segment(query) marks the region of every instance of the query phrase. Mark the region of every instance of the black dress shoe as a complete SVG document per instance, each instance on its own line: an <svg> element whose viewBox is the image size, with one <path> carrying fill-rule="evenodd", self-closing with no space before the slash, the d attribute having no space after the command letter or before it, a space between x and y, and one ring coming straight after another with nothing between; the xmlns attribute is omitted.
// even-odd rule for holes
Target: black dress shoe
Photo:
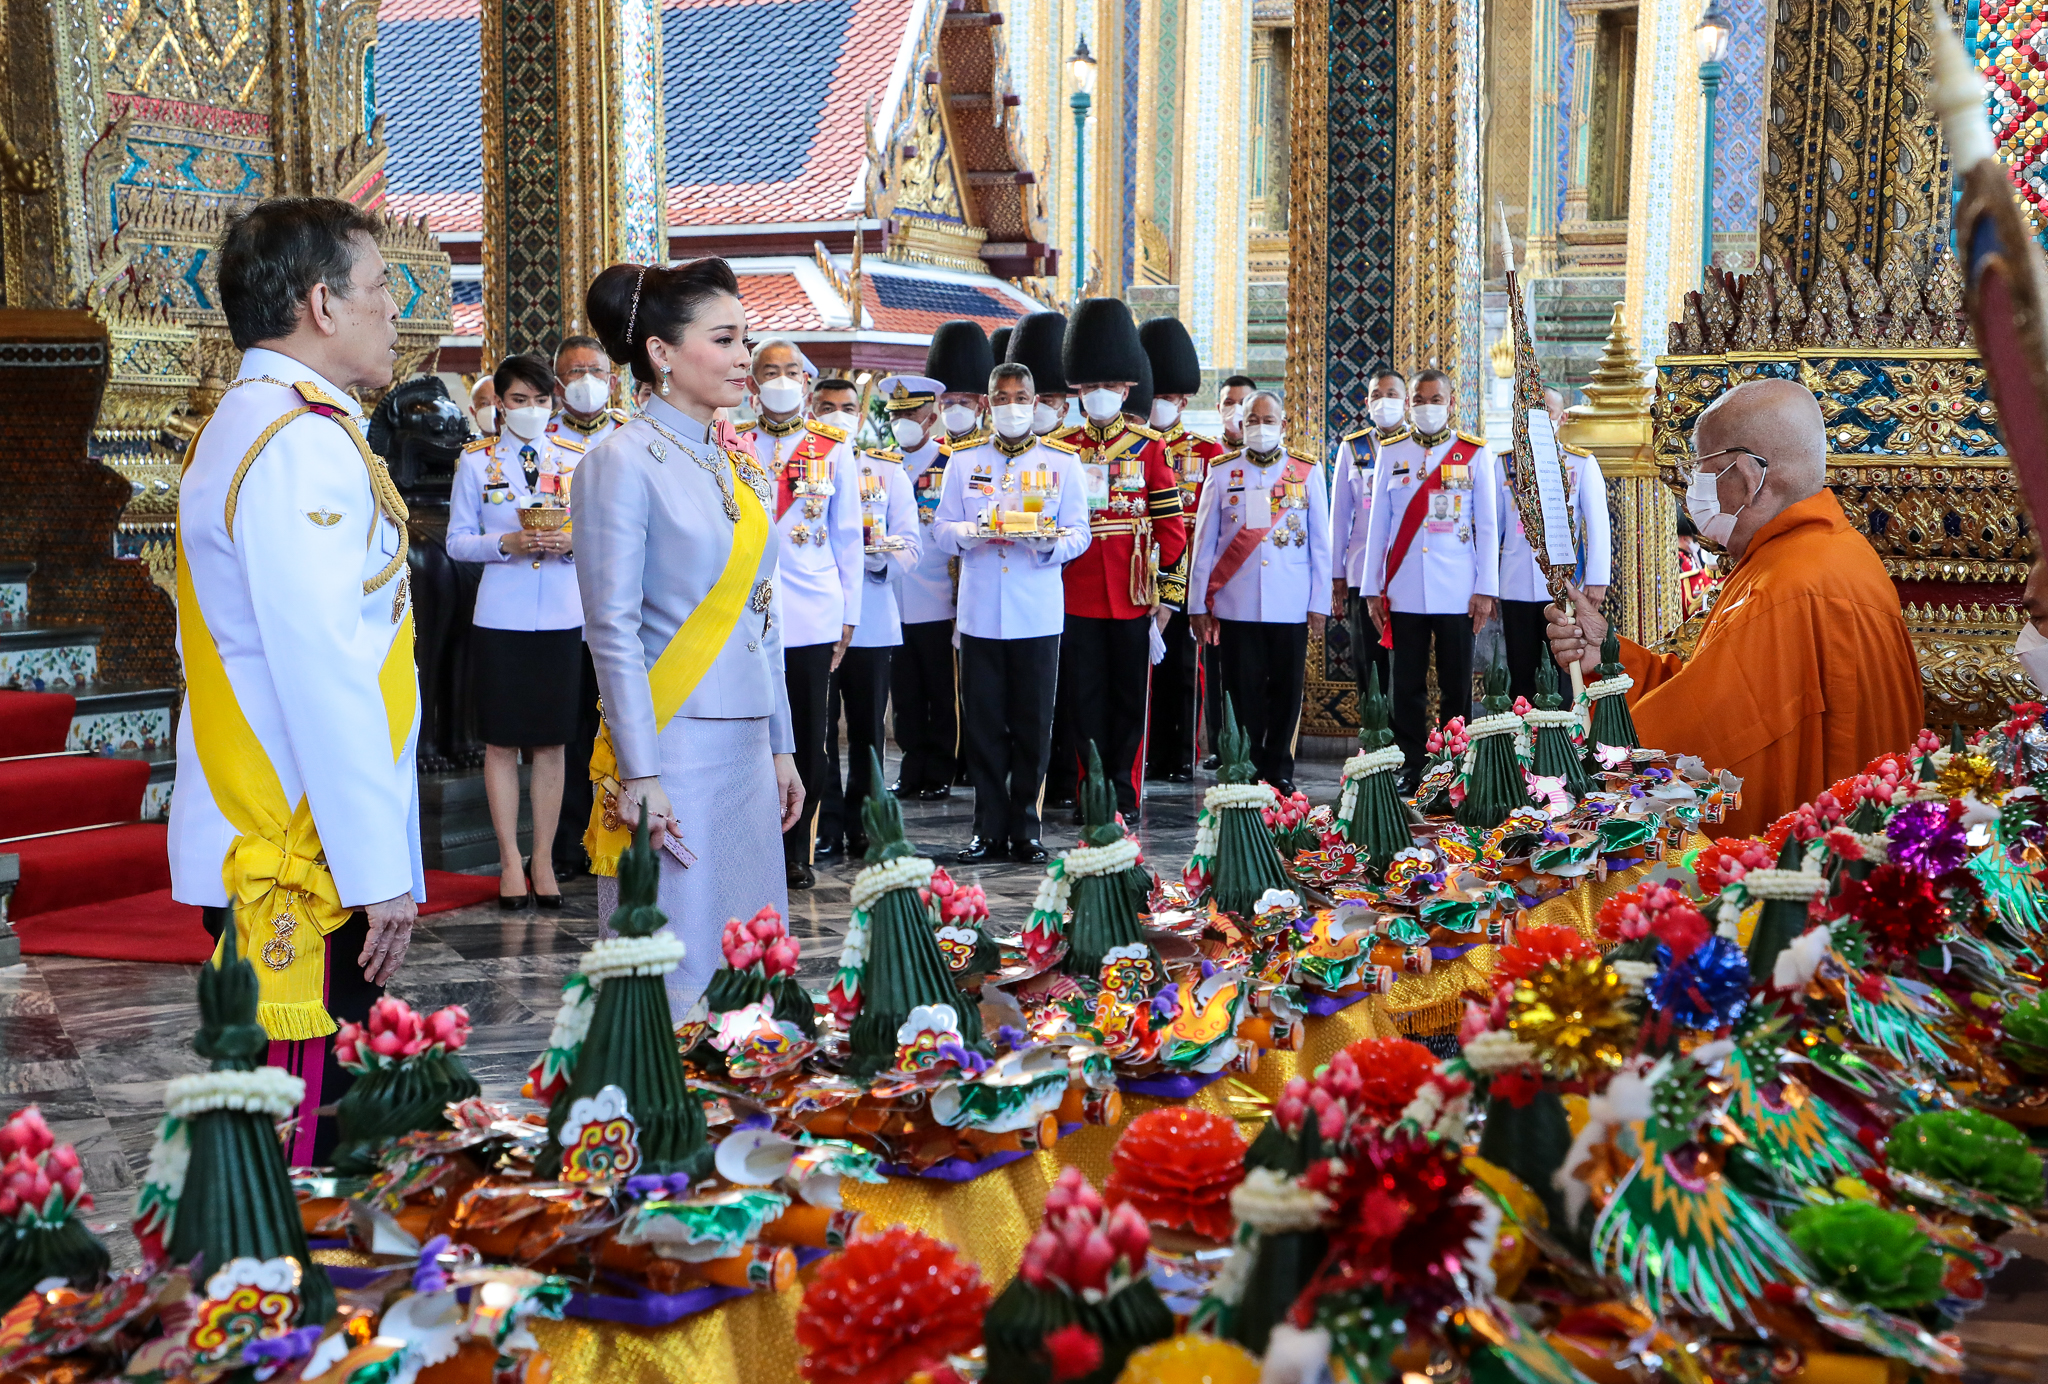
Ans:
<svg viewBox="0 0 2048 1384"><path fill-rule="evenodd" d="M888 791L898 799L916 796L916 790L899 780L890 786Z"/></svg>
<svg viewBox="0 0 2048 1384"><path fill-rule="evenodd" d="M793 890L807 890L815 886L815 875L811 866L804 862L788 862L786 869L787 887Z"/></svg>
<svg viewBox="0 0 2048 1384"><path fill-rule="evenodd" d="M1178 769L1165 774L1165 780L1170 783L1180 785L1186 785L1193 781L1192 771L1185 769Z"/></svg>
<svg viewBox="0 0 2048 1384"><path fill-rule="evenodd" d="M922 801L937 801L949 799L952 791L951 785L941 785L937 787L929 787L922 789L918 792L918 798Z"/></svg>
<svg viewBox="0 0 2048 1384"><path fill-rule="evenodd" d="M1295 787L1291 779L1281 778L1274 785L1282 797L1292 796L1295 791Z"/></svg>
<svg viewBox="0 0 2048 1384"><path fill-rule="evenodd" d="M1220 761L1217 754L1211 753L1202 760L1200 767L1206 771L1215 771L1219 766Z"/></svg>
<svg viewBox="0 0 2048 1384"><path fill-rule="evenodd" d="M1040 841L1033 839L1021 839L1012 842L1010 850L1011 858L1018 863L1033 864L1045 864L1049 858L1049 852Z"/></svg>
<svg viewBox="0 0 2048 1384"><path fill-rule="evenodd" d="M973 864L985 862L995 857L997 850L995 843L978 835L971 838L967 846L957 854L958 863Z"/></svg>
<svg viewBox="0 0 2048 1384"><path fill-rule="evenodd" d="M850 860L864 860L869 848L869 842L864 836L848 835L845 844L846 858Z"/></svg>
<svg viewBox="0 0 2048 1384"><path fill-rule="evenodd" d="M815 845L814 855L817 860L827 860L837 857L841 849L840 840L835 837L830 839L820 838Z"/></svg>

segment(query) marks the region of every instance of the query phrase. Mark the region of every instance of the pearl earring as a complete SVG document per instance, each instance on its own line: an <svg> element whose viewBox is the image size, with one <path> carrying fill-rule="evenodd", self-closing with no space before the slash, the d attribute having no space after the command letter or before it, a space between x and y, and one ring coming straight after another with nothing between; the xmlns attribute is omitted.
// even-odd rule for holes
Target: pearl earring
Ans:
<svg viewBox="0 0 2048 1384"><path fill-rule="evenodd" d="M661 381L659 392L666 397L670 391L670 368L664 365L660 367Z"/></svg>

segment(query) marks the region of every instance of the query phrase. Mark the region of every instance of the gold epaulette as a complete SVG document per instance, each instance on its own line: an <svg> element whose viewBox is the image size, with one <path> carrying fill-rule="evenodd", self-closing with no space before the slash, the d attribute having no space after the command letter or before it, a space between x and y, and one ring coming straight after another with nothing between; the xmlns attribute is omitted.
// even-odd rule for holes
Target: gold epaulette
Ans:
<svg viewBox="0 0 2048 1384"><path fill-rule="evenodd" d="M1037 439L1038 443L1069 454L1078 455L1081 449L1072 443L1062 440L1058 433L1041 436Z"/></svg>
<svg viewBox="0 0 2048 1384"><path fill-rule="evenodd" d="M1342 441L1351 442L1375 432L1376 428L1372 424L1344 435Z"/></svg>
<svg viewBox="0 0 2048 1384"><path fill-rule="evenodd" d="M734 429L735 436L745 440L751 438L757 430L758 423L750 423L742 427L738 427Z"/></svg>
<svg viewBox="0 0 2048 1384"><path fill-rule="evenodd" d="M310 381L297 381L292 386L304 402L310 405L318 405L347 411L347 405Z"/></svg>
<svg viewBox="0 0 2048 1384"><path fill-rule="evenodd" d="M464 453L493 448L499 440L496 436L483 436L472 440L465 444L463 449Z"/></svg>
<svg viewBox="0 0 2048 1384"><path fill-rule="evenodd" d="M1560 441L1558 445L1561 452L1567 454L1589 459L1597 459L1594 454L1585 448L1568 445Z"/></svg>
<svg viewBox="0 0 2048 1384"><path fill-rule="evenodd" d="M1287 456L1291 459L1313 468L1320 464L1313 458L1303 453L1290 448L1283 448Z"/></svg>
<svg viewBox="0 0 2048 1384"><path fill-rule="evenodd" d="M623 425L631 421L631 415L623 409L615 408L608 408L605 412L616 424Z"/></svg>
<svg viewBox="0 0 2048 1384"><path fill-rule="evenodd" d="M1126 431L1134 432L1148 439L1164 441L1164 434L1142 424L1137 423L1126 417L1125 422Z"/></svg>
<svg viewBox="0 0 2048 1384"><path fill-rule="evenodd" d="M864 455L875 459L900 463L903 459L903 453L881 448L871 448L864 451Z"/></svg>
<svg viewBox="0 0 2048 1384"><path fill-rule="evenodd" d="M1056 429L1051 433L1045 435L1039 440L1043 441L1064 440L1083 431L1084 424L1071 424Z"/></svg>
<svg viewBox="0 0 2048 1384"><path fill-rule="evenodd" d="M1406 440L1413 435L1411 428L1403 427L1395 432L1380 438L1380 445L1384 446L1389 444Z"/></svg>
<svg viewBox="0 0 2048 1384"><path fill-rule="evenodd" d="M941 453L949 457L955 454L987 443L991 438L991 433L984 431L979 431L959 439L939 439L938 444Z"/></svg>
<svg viewBox="0 0 2048 1384"><path fill-rule="evenodd" d="M550 437L552 444L574 452L581 453L587 450L588 443L581 439L571 437L565 434L556 434Z"/></svg>
<svg viewBox="0 0 2048 1384"><path fill-rule="evenodd" d="M1460 440L1483 447L1485 446L1486 440L1483 436L1478 436L1459 430L1455 434Z"/></svg>
<svg viewBox="0 0 2048 1384"><path fill-rule="evenodd" d="M806 418L803 423L804 427L811 432L835 442L846 442L848 435L845 430L832 425L824 424L814 419Z"/></svg>
<svg viewBox="0 0 2048 1384"><path fill-rule="evenodd" d="M1209 467L1212 471L1216 467L1235 460L1243 455L1245 450L1241 447L1229 449L1209 461Z"/></svg>

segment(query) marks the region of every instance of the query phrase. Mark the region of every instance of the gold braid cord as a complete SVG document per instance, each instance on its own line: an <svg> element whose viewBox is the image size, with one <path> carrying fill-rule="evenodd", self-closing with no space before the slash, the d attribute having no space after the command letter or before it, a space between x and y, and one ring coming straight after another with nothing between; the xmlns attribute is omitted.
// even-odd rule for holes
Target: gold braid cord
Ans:
<svg viewBox="0 0 2048 1384"><path fill-rule="evenodd" d="M382 460L370 451L364 438L346 417L311 405L303 405L283 415L266 428L242 459L231 481L225 507L225 526L232 542L239 491L249 469L278 432L303 415L316 414L325 415L344 429L364 462L379 512L392 521L399 534L399 549L377 576L362 585L365 596L388 584L406 565L409 551L408 508ZM373 517L370 532L374 536L375 522Z"/></svg>

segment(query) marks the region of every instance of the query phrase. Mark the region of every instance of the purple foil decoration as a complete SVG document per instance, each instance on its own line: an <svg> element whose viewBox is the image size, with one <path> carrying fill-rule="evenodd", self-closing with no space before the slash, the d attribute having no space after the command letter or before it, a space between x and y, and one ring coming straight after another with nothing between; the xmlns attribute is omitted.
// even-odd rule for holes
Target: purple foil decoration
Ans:
<svg viewBox="0 0 2048 1384"><path fill-rule="evenodd" d="M1199 961L1200 972L1203 979L1212 978L1219 968L1211 961L1205 958Z"/></svg>
<svg viewBox="0 0 2048 1384"><path fill-rule="evenodd" d="M1016 1050L1026 1043L1026 1033L1014 1026L1004 1024L998 1026L995 1036L997 1043L1010 1050Z"/></svg>
<svg viewBox="0 0 2048 1384"><path fill-rule="evenodd" d="M438 1264L438 1257L449 1250L451 1243L450 1237L444 1234L433 1237L421 1248L412 1277L413 1290L420 1293L433 1293L446 1291L449 1280Z"/></svg>
<svg viewBox="0 0 2048 1384"><path fill-rule="evenodd" d="M1889 861L1921 874L1935 878L1962 867L1970 857L1966 829L1950 815L1947 802L1911 802L1897 810L1885 829L1890 842Z"/></svg>
<svg viewBox="0 0 2048 1384"><path fill-rule="evenodd" d="M1170 1023L1179 1016L1180 1007L1176 990L1169 989L1161 991L1151 1002L1155 1021L1159 1024Z"/></svg>
<svg viewBox="0 0 2048 1384"><path fill-rule="evenodd" d="M663 1199L675 1199L687 1195L690 1185L688 1174L674 1173L667 1175L641 1175L628 1178L624 1187L626 1195L640 1200Z"/></svg>
<svg viewBox="0 0 2048 1384"><path fill-rule="evenodd" d="M242 1356L242 1364L253 1366L268 1362L282 1364L310 1356L324 1332L320 1325L301 1327L282 1336L254 1340L245 1345Z"/></svg>
<svg viewBox="0 0 2048 1384"><path fill-rule="evenodd" d="M936 1053L939 1058L954 1062L965 1075L977 1075L991 1066L988 1059L958 1043L946 1042L937 1046Z"/></svg>

